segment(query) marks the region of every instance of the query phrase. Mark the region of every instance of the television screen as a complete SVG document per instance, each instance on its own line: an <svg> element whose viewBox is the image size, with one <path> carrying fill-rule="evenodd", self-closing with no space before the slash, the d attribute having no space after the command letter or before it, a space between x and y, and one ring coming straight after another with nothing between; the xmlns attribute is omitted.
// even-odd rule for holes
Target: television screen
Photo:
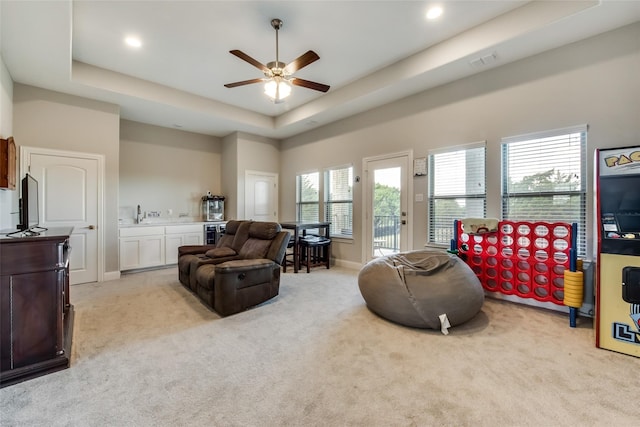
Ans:
<svg viewBox="0 0 640 427"><path fill-rule="evenodd" d="M620 231L624 233L640 233L640 213L636 214L618 213L616 217Z"/></svg>
<svg viewBox="0 0 640 427"><path fill-rule="evenodd" d="M27 230L39 226L38 186L37 180L27 173L26 175L22 180L21 216L21 225L19 228L23 230Z"/></svg>

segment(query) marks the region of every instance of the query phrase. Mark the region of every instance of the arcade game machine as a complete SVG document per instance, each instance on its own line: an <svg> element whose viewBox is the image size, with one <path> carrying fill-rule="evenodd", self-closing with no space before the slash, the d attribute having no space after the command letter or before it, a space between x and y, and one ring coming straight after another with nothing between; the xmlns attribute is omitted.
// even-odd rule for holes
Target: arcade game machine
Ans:
<svg viewBox="0 0 640 427"><path fill-rule="evenodd" d="M640 146L609 149L595 150L595 204L597 224L596 325L596 346L602 348L634 356L640 357Z"/></svg>

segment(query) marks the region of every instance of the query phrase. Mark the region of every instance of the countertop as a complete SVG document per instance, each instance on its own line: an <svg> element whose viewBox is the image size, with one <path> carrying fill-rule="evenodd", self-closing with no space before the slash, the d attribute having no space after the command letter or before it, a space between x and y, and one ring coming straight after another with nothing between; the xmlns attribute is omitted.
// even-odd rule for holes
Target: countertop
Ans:
<svg viewBox="0 0 640 427"><path fill-rule="evenodd" d="M192 219L186 220L182 220L178 219L174 220L168 219L157 219L151 220L147 219L141 223L125 222L119 222L119 228L145 227L160 226L188 225L194 225L217 224L223 224L228 221L193 221Z"/></svg>

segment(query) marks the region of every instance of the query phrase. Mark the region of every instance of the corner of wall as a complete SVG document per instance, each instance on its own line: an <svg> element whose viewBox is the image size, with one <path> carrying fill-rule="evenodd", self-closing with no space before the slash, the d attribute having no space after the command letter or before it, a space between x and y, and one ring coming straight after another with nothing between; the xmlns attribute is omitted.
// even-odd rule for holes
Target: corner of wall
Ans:
<svg viewBox="0 0 640 427"><path fill-rule="evenodd" d="M1 55L0 58L0 137L5 138L13 135L13 81ZM0 190L0 229L14 229L19 220L17 215L19 202L19 190ZM16 167L16 174L19 173ZM18 140L15 144L19 144Z"/></svg>

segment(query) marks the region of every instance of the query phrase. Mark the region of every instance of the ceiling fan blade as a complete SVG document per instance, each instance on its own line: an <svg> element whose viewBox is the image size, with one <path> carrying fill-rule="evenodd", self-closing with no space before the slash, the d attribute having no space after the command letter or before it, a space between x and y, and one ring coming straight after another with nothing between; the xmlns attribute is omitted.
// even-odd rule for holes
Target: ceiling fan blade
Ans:
<svg viewBox="0 0 640 427"><path fill-rule="evenodd" d="M291 78L290 82L294 85L303 87L323 92L327 92L331 86L323 84L298 78L295 78Z"/></svg>
<svg viewBox="0 0 640 427"><path fill-rule="evenodd" d="M255 78L257 79L253 79L226 84L224 86L228 88L232 88L245 85L263 82L264 80L261 78Z"/></svg>
<svg viewBox="0 0 640 427"><path fill-rule="evenodd" d="M268 67L265 65L239 50L231 50L230 53L247 62L264 72L268 73L270 71Z"/></svg>
<svg viewBox="0 0 640 427"><path fill-rule="evenodd" d="M308 51L291 62L284 68L284 72L289 75L294 73L298 70L314 62L319 59L319 56L313 51L310 50Z"/></svg>

